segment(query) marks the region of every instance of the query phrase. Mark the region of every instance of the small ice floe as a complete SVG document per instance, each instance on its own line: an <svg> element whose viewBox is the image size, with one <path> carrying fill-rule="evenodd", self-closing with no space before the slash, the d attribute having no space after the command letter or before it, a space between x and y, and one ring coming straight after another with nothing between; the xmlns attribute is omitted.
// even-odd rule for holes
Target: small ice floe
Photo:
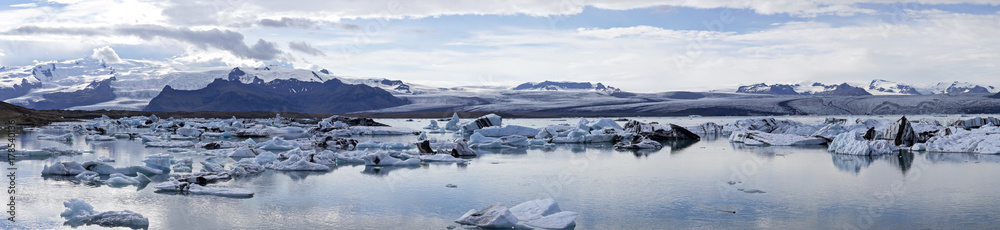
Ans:
<svg viewBox="0 0 1000 230"><path fill-rule="evenodd" d="M115 173L111 174L109 179L105 181L105 185L106 184L111 187L121 187L133 185L137 186L151 182L151 181L146 175L139 173L137 176L133 177L126 176L120 173Z"/></svg>
<svg viewBox="0 0 1000 230"><path fill-rule="evenodd" d="M41 140L45 140L58 141L67 142L72 141L73 135L69 133L65 133L67 134L59 135L51 135L41 134L37 136L37 139Z"/></svg>
<svg viewBox="0 0 1000 230"><path fill-rule="evenodd" d="M128 210L120 211L97 212L91 205L82 200L75 198L63 203L67 209L59 215L68 220L63 224L75 227L86 225L96 225L104 227L123 227L135 229L148 229L149 222L148 219L140 214Z"/></svg>
<svg viewBox="0 0 1000 230"><path fill-rule="evenodd" d="M284 151L302 147L298 142L292 141L287 141L279 137L273 137L272 139L267 141L256 144L256 148L266 150Z"/></svg>
<svg viewBox="0 0 1000 230"><path fill-rule="evenodd" d="M482 210L471 210L455 221L456 223L484 228L532 228L555 229L562 229L574 226L578 213L566 211L561 211L553 199L538 199L519 204L509 209L501 203L495 203Z"/></svg>
<svg viewBox="0 0 1000 230"><path fill-rule="evenodd" d="M236 158L249 158L256 157L258 153L257 152L257 151L246 146L242 146L235 149L226 155L229 157Z"/></svg>
<svg viewBox="0 0 1000 230"><path fill-rule="evenodd" d="M614 145L615 148L628 149L658 149L662 147L662 144L656 141L651 140L644 136L632 136L631 140L623 140L619 142Z"/></svg>
<svg viewBox="0 0 1000 230"><path fill-rule="evenodd" d="M192 172L193 167L193 161L191 157L185 157L181 159L174 162L170 167L174 172Z"/></svg>
<svg viewBox="0 0 1000 230"><path fill-rule="evenodd" d="M275 162L269 166L269 168L280 171L330 171L332 167L315 162L318 160L330 164L335 165L336 163L324 157L313 154L307 155L309 156L292 155L286 160L279 162Z"/></svg>
<svg viewBox="0 0 1000 230"><path fill-rule="evenodd" d="M372 166L408 166L417 165L420 163L420 159L416 158L411 158L403 160L399 158L393 157L391 153L386 151L376 151L360 157L360 159L364 161L365 165Z"/></svg>
<svg viewBox="0 0 1000 230"><path fill-rule="evenodd" d="M515 135L526 136L533 136L539 133L540 131L539 129L521 126L515 125L509 125L501 127L488 127L480 129L475 130L474 133L477 133L486 137L499 137Z"/></svg>
<svg viewBox="0 0 1000 230"><path fill-rule="evenodd" d="M757 146L788 146L811 145L819 145L826 144L827 140L817 137L792 134L776 134L757 131L734 131L730 136L730 142L738 143L742 143L746 145Z"/></svg>
<svg viewBox="0 0 1000 230"><path fill-rule="evenodd" d="M147 167L155 169L160 170L164 173L169 173L171 169L172 160L173 156L166 154L156 154L148 155L144 157L143 162L145 165Z"/></svg>
<svg viewBox="0 0 1000 230"><path fill-rule="evenodd" d="M254 158L243 158L232 166L231 173L232 176L240 177L254 175L262 173L265 169L265 167L256 162Z"/></svg>
<svg viewBox="0 0 1000 230"><path fill-rule="evenodd" d="M168 148L189 147L194 146L194 143L190 141L152 141L144 143L147 147L163 147Z"/></svg>
<svg viewBox="0 0 1000 230"><path fill-rule="evenodd" d="M506 206L499 202L493 204L486 208L478 211L474 209L470 210L454 222L465 225L472 225L484 228L513 228L518 223L518 219L513 215Z"/></svg>
<svg viewBox="0 0 1000 230"><path fill-rule="evenodd" d="M68 150L60 149L56 147L45 147L41 150L50 153L53 155L80 155L84 153L84 151L80 150Z"/></svg>
<svg viewBox="0 0 1000 230"><path fill-rule="evenodd" d="M149 175L155 175L163 173L162 171L144 166L133 166L118 168L112 166L104 162L90 161L84 163L72 162L59 162L49 165L43 166L42 175L57 175L74 176L87 171L91 171L103 175L108 175L116 173L119 173L127 175L137 175L137 173L141 173Z"/></svg>
<svg viewBox="0 0 1000 230"><path fill-rule="evenodd" d="M738 191L741 191L745 193L767 193L761 190L753 189L738 189Z"/></svg>
<svg viewBox="0 0 1000 230"><path fill-rule="evenodd" d="M239 188L231 188L211 185L203 186L193 183L179 181L171 177L168 181L153 186L159 191L177 192L196 195L213 195L227 197L252 197L254 193L250 190Z"/></svg>
<svg viewBox="0 0 1000 230"><path fill-rule="evenodd" d="M858 155L874 155L887 154L896 151L897 148L885 140L869 140L865 138L863 134L857 131L852 131L838 134L828 146L828 151L834 152L839 154Z"/></svg>
<svg viewBox="0 0 1000 230"><path fill-rule="evenodd" d="M86 135L85 138L85 140L90 141L113 141L117 139L115 137L99 135Z"/></svg>
<svg viewBox="0 0 1000 230"><path fill-rule="evenodd" d="M439 128L437 121L435 120L430 120L430 124L427 126L423 127L423 129L433 130L437 130L441 128L440 126Z"/></svg>
<svg viewBox="0 0 1000 230"><path fill-rule="evenodd" d="M359 150L370 149L407 149L414 148L415 145L408 143L386 142L375 142L371 140L355 144L355 149Z"/></svg>

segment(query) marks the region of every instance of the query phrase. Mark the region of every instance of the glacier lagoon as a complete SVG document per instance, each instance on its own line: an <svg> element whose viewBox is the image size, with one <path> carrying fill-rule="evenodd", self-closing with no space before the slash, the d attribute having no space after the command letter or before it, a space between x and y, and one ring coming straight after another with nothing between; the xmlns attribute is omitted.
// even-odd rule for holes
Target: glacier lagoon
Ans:
<svg viewBox="0 0 1000 230"><path fill-rule="evenodd" d="M709 137L697 142L664 142L664 148L656 150L618 150L611 144L558 144L554 146L475 150L479 155L467 163L427 163L416 166L389 166L339 165L327 172L291 172L268 170L258 175L224 181L217 184L254 191L252 198L241 198L156 192L152 185L165 181L167 176L150 176L153 182L145 186L111 187L105 184L85 182L71 176L41 176L42 167L59 162L93 160L104 156L116 161L107 163L116 167L142 165L143 157L160 153L193 157L195 173L207 157L196 153L170 153L168 148L145 147L139 140L87 141L83 135L75 134L71 142L37 140L38 132L28 132L18 138L18 151L37 150L47 147L84 150L84 154L17 160L17 221L0 224L3 229L34 229L63 228L63 203L73 198L84 200L98 210L130 210L149 218L149 229L436 229L461 226L452 222L470 209L481 209L499 201L510 206L537 198L553 198L563 210L578 212L575 229L746 228L892 228L990 228L1000 221L1000 216L993 212L1000 203L999 184L993 176L1000 174L999 155L962 153L906 152L874 156L841 155L828 152L825 146L750 146L730 142L727 137ZM748 117L663 117L630 119L688 126L709 122L725 124ZM575 124L579 118L557 119L503 119L504 124L539 128L553 124ZM417 135L353 136L360 141L415 142ZM388 125L420 130L429 120L376 119ZM810 124L823 122L825 117L781 117ZM428 133L427 137L446 140L462 137L454 133ZM956 117L927 117L947 121ZM80 226L86 230L97 226ZM257 138L258 143L270 138Z"/></svg>

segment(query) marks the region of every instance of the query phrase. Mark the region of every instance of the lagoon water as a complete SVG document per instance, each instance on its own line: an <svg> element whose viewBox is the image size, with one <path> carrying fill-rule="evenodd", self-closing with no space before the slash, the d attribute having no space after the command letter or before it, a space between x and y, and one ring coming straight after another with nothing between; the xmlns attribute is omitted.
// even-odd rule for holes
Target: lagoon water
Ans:
<svg viewBox="0 0 1000 230"><path fill-rule="evenodd" d="M739 229L755 228L802 229L856 228L865 229L978 229L1000 227L1000 179L1000 155L910 152L874 157L831 154L823 147L753 147L730 143L725 137L685 143L665 143L665 148L654 151L618 151L611 144L557 145L553 148L529 148L477 151L480 155L467 164L428 164L415 167L368 167L361 165L342 165L329 172L278 172L269 170L261 175L234 179L219 184L249 189L256 195L245 199L154 192L152 185L167 179L163 176L153 177L154 182L143 188L132 186L119 188L83 183L72 177L43 177L40 173L44 165L62 161L87 161L104 155L117 161L110 164L117 166L142 165L143 156L167 152L165 148L145 148L138 140L86 141L79 134L72 143L37 140L37 132L20 135L18 151L36 150L49 146L93 151L82 155L17 160L17 222L0 222L1 229L35 229L68 228L59 214L65 209L62 203L72 198L83 199L99 211L132 210L150 219L150 229L441 229L460 225L452 222L470 209L480 209L500 201L510 206L536 198L555 198L562 210L579 212L575 229L672 229L676 228ZM743 117L641 118L635 119L692 125L710 121L723 124ZM540 127L550 124L576 123L578 118L559 119L504 119L504 123ZM427 120L378 119L385 124L419 129L427 124ZM414 142L417 136L362 136L355 139L403 142ZM823 117L792 117L806 123L820 123ZM457 134L428 134L430 138L455 139ZM197 163L207 156L191 155ZM99 228L84 225L78 229ZM202 166L195 162L195 173Z"/></svg>

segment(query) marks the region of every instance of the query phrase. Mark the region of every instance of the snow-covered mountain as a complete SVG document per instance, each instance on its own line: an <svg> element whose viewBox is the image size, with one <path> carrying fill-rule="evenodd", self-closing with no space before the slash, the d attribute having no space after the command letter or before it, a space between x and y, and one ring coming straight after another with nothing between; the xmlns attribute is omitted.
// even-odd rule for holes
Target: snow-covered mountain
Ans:
<svg viewBox="0 0 1000 230"><path fill-rule="evenodd" d="M998 92L997 87L979 85L966 82L944 82L931 85L916 85L899 83L880 79L875 79L867 85L862 85L850 83L832 84L829 85L816 82L805 82L794 84L772 84L760 83L751 85L741 86L734 92L739 93L779 95L822 95L845 96L884 95L923 95L946 94L952 95L963 94L985 94Z"/></svg>
<svg viewBox="0 0 1000 230"><path fill-rule="evenodd" d="M620 89L599 83L594 84L590 82L564 82L544 81L542 82L530 82L524 83L510 89L513 90L533 90L556 91L593 91L613 93L622 91Z"/></svg>

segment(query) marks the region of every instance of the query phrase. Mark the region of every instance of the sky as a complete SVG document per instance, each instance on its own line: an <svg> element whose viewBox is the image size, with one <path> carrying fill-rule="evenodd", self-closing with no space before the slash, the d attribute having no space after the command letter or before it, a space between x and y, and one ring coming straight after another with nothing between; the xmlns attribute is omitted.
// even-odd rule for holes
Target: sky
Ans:
<svg viewBox="0 0 1000 230"><path fill-rule="evenodd" d="M161 62L182 69L272 65L313 70L326 69L337 76L396 79L419 84L444 87L473 85L506 86L547 80L600 82L632 92L697 91L731 88L752 83L841 82L864 83L879 79L916 84L961 81L1000 86L1000 1L976 0L932 0L910 1L880 0L750 0L738 1L638 0L460 1L438 0L411 1L403 0L291 0L279 1L257 0L13 0L0 4L0 66L23 66L43 62L93 56L108 60L133 59Z"/></svg>

